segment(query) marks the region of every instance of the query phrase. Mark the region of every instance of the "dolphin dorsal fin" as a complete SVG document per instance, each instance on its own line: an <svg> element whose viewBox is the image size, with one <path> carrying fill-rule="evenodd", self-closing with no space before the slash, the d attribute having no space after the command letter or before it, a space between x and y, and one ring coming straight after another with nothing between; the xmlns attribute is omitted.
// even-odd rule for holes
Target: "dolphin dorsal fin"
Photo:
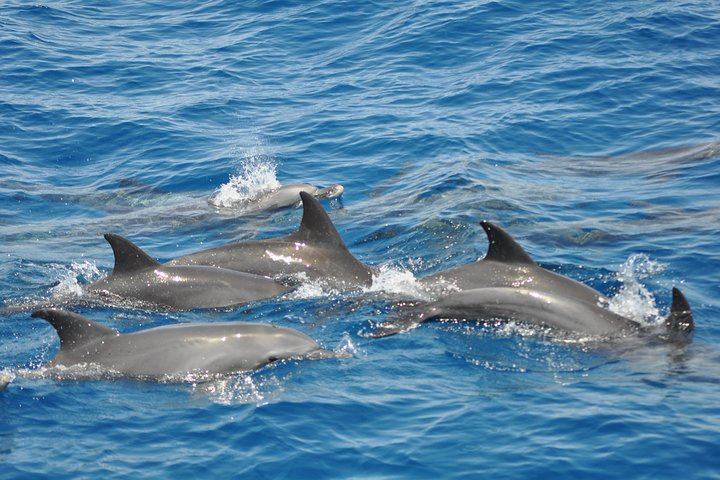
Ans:
<svg viewBox="0 0 720 480"><path fill-rule="evenodd" d="M347 248L334 225L326 212L318 200L312 195L306 192L300 192L300 196L303 204L303 215L299 230L290 236L293 240L297 240L309 243L320 243L339 246L343 248Z"/></svg>
<svg viewBox="0 0 720 480"><path fill-rule="evenodd" d="M665 326L668 332L673 333L677 333L690 334L694 329L694 321L691 308L687 300L682 292L678 288L674 287L672 291L673 295L671 308L668 316L665 321Z"/></svg>
<svg viewBox="0 0 720 480"><path fill-rule="evenodd" d="M60 339L61 349L68 349L102 337L120 335L117 331L104 326L78 314L58 309L42 309L33 312L31 316L35 318L42 318L48 321L55 329Z"/></svg>
<svg viewBox="0 0 720 480"><path fill-rule="evenodd" d="M130 241L121 236L109 233L104 235L104 237L112 247L115 258L115 263L112 275L119 274L127 274L144 269L158 266L161 264L151 257L141 249Z"/></svg>
<svg viewBox="0 0 720 480"><path fill-rule="evenodd" d="M488 251L485 257L486 260L508 263L530 264L535 265L534 261L520 245L506 232L498 226L490 222L482 221L481 225L488 237L489 245Z"/></svg>

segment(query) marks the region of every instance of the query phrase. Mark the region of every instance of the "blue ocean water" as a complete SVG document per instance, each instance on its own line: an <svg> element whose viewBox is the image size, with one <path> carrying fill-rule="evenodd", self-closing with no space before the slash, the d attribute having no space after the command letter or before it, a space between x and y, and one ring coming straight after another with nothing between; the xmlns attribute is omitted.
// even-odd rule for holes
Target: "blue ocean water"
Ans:
<svg viewBox="0 0 720 480"><path fill-rule="evenodd" d="M112 270L112 255L101 234L111 231L128 237L161 261L234 240L285 235L298 227L300 209L241 216L212 208L207 200L218 190L277 181L345 185L342 204L325 206L353 254L380 269L375 287L363 292L341 293L308 288L303 294L220 311L167 313L109 308L76 310L123 332L178 322L260 321L300 329L327 347L352 352L351 359L280 363L254 373L211 382L168 384L118 380L57 379L39 369L59 349L53 328L20 310L0 319L0 368L16 378L0 396L0 478L183 478L194 477L301 478L720 478L720 253L717 246L720 232L720 9L715 2L600 1L350 2L211 1L203 2L55 1L32 3L10 0L0 6L0 300L8 307L68 293ZM671 286L682 287L694 310L697 328L692 343L684 347L638 342L607 349L563 343L515 329L436 323L386 339L367 339L362 333L386 316L394 297L412 291L416 276L475 261L488 247L478 222L484 219L503 224L541 265L596 287L629 316L650 318L668 310Z"/></svg>

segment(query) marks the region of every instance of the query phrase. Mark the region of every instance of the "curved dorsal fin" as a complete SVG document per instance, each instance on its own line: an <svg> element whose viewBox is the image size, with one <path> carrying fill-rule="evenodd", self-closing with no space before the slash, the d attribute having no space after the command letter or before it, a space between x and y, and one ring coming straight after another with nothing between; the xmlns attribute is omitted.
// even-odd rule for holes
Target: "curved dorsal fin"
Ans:
<svg viewBox="0 0 720 480"><path fill-rule="evenodd" d="M48 321L55 329L60 339L61 349L71 349L74 347L102 337L120 335L117 331L104 326L78 314L58 309L43 309L33 312L31 316L35 318L42 318Z"/></svg>
<svg viewBox="0 0 720 480"><path fill-rule="evenodd" d="M309 243L320 243L339 246L343 248L347 248L334 225L326 212L318 200L312 195L304 191L299 193L302 200L304 211L299 230L290 236L294 240Z"/></svg>
<svg viewBox="0 0 720 480"><path fill-rule="evenodd" d="M115 258L115 263L112 275L119 274L127 274L144 269L158 266L160 263L155 260L142 250L130 241L121 236L109 233L104 235L104 237L112 247Z"/></svg>
<svg viewBox="0 0 720 480"><path fill-rule="evenodd" d="M490 222L482 221L481 225L487 235L489 243L488 251L484 259L498 262L511 263L530 264L535 265L535 263L523 248L506 232L498 226Z"/></svg>
<svg viewBox="0 0 720 480"><path fill-rule="evenodd" d="M673 333L677 333L690 334L694 329L694 322L691 308L687 300L681 291L674 286L672 292L673 293L672 304L669 314L665 321L665 325L668 332Z"/></svg>

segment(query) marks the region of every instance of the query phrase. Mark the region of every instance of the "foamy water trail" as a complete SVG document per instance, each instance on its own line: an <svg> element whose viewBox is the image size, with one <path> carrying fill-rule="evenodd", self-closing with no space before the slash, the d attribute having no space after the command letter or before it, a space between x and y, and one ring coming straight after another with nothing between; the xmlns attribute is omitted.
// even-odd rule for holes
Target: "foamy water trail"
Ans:
<svg viewBox="0 0 720 480"><path fill-rule="evenodd" d="M663 320L655 303L655 298L642 281L664 271L664 265L652 260L646 254L634 254L629 257L616 274L617 279L623 284L617 294L610 299L608 307L611 311L644 324L655 325Z"/></svg>
<svg viewBox="0 0 720 480"><path fill-rule="evenodd" d="M236 173L231 176L228 182L220 186L211 196L209 200L210 204L222 208L230 208L257 198L264 192L276 189L281 186L276 176L277 166L276 162L259 148L255 147L245 153L245 158L237 165Z"/></svg>

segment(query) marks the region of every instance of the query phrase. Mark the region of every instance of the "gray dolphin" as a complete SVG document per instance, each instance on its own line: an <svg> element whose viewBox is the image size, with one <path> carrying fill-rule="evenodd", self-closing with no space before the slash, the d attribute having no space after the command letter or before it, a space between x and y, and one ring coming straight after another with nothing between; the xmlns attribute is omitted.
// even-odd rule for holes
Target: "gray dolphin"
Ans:
<svg viewBox="0 0 720 480"><path fill-rule="evenodd" d="M489 245L486 257L471 264L446 270L420 278L419 283L425 287L430 287L448 284L463 290L492 287L510 287L540 290L549 294L560 294L594 304L608 300L605 296L588 286L564 276L555 273L538 266L519 244L506 232L500 227L484 220L480 223L488 238Z"/></svg>
<svg viewBox="0 0 720 480"><path fill-rule="evenodd" d="M110 244L116 257L113 271L110 275L86 287L84 291L88 293L133 300L161 307L183 310L199 308L219 308L280 295L288 290L285 286L268 277L210 266L172 266L159 263L130 241L118 235L106 234L105 238Z"/></svg>
<svg viewBox="0 0 720 480"><path fill-rule="evenodd" d="M177 258L167 263L167 265L208 265L273 277L288 282L291 276L302 274L309 280L318 280L333 288L353 288L372 285L372 271L351 254L326 212L315 197L307 192L302 191L298 194L302 200L304 211L300 226L296 232L283 237L233 243Z"/></svg>
<svg viewBox="0 0 720 480"><path fill-rule="evenodd" d="M429 320L442 318L468 320L509 320L527 323L564 331L602 337L611 335L638 332L643 329L639 323L614 313L609 310L583 300L555 293L546 292L529 288L491 287L467 290L450 294L434 302L411 307L405 312L377 326L377 330L371 333L370 337L382 337L391 335L413 328L421 323ZM674 287L672 305L669 314L664 323L665 335L675 340L686 336L695 328L691 309L683 294Z"/></svg>
<svg viewBox="0 0 720 480"><path fill-rule="evenodd" d="M344 191L343 185L335 185L324 188L305 183L292 184L284 185L279 188L263 194L257 201L258 208L269 210L293 206L299 206L301 203L300 192L305 192L313 196L317 199L333 199L339 197Z"/></svg>
<svg viewBox="0 0 720 480"><path fill-rule="evenodd" d="M332 199L340 197L344 191L343 185L335 185L324 188L305 183L295 183L281 186L277 188L263 192L254 198L245 200L232 205L234 209L238 208L244 211L269 210L274 210L288 207L297 206L301 204L300 192L305 192L313 196L318 199ZM209 200L213 205L217 192Z"/></svg>
<svg viewBox="0 0 720 480"><path fill-rule="evenodd" d="M342 356L334 352L324 350L312 339L299 331L264 324L242 323L187 324L165 326L124 334L95 322L81 315L62 310L46 309L33 312L32 317L46 319L55 329L60 339L60 351L47 366L87 364L99 365L113 374L142 379L170 379L192 373L207 374L223 374L253 370L277 360L295 358L326 358Z"/></svg>

